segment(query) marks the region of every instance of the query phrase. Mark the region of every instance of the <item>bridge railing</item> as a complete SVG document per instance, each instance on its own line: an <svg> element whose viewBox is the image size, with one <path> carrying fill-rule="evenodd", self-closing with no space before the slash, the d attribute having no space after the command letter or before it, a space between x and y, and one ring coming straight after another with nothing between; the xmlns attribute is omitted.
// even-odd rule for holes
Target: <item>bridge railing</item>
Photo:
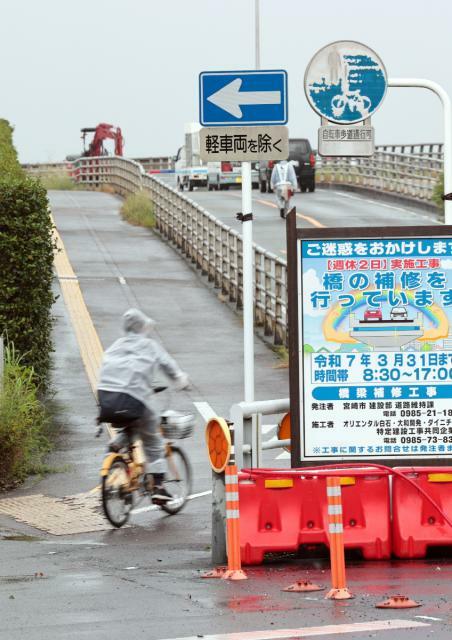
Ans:
<svg viewBox="0 0 452 640"><path fill-rule="evenodd" d="M222 222L188 197L155 177L144 173L140 163L118 157L100 157L96 158L81 158L73 162L72 171L73 178L79 183L96 188L108 185L121 195L144 191L148 193L154 205L157 231L165 238L191 263L203 274L211 285L220 291L220 296L237 310L241 310L243 303L243 262L242 239L238 232ZM286 262L254 243L254 302L255 324L269 341L276 345L287 345L287 283Z"/></svg>
<svg viewBox="0 0 452 640"><path fill-rule="evenodd" d="M154 204L157 231L197 268L215 288L219 289L223 299L240 311L243 303L243 272L242 239L238 232L218 220L211 214L184 194L145 172L139 163L121 157L108 156L91 158L79 158L68 165L68 171L75 181L88 187L98 188L107 185L123 197L142 190L148 192ZM352 185L402 195L422 201L430 201L434 187L442 172L441 145L389 145L377 148L375 156L369 159L324 159L318 173L318 182ZM255 244L254 249L254 304L255 324L276 345L287 345L287 273L285 261Z"/></svg>
<svg viewBox="0 0 452 640"><path fill-rule="evenodd" d="M391 193L423 202L431 202L434 189L443 173L442 144L422 144L420 145L388 145L377 147L374 155L370 158L340 158L322 159L315 178L319 184L341 184L369 189L379 192Z"/></svg>

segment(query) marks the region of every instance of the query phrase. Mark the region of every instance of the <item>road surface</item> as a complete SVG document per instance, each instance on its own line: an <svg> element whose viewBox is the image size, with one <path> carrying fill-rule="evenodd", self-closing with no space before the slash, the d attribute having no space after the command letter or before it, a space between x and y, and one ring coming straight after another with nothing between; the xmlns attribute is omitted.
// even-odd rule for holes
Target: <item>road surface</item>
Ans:
<svg viewBox="0 0 452 640"><path fill-rule="evenodd" d="M199 575L210 567L210 496L210 474L203 445L203 421L201 417L194 438L183 443L192 459L195 477L194 498L180 515L169 518L154 510L135 514L130 527L113 531L98 514L98 472L106 443L94 439L95 404L66 307L60 296L55 307L55 384L58 401L65 406L64 424L58 446L49 463L60 467L60 473L29 480L23 487L0 499L0 640L52 640L69 639L118 640L128 636L157 640L181 638L216 640L260 640L293 637L333 637L344 632L352 639L373 637L404 640L445 639L451 636L452 567L450 561L436 560L413 562L349 562L348 581L357 598L345 603L324 601L322 593L305 596L282 592L282 588L302 577L329 585L328 563L322 558L311 560L287 559L249 570L247 582L203 581ZM193 390L179 395L178 406L191 409L194 403L224 415L231 404L242 398L242 327L239 319L209 290L178 254L150 232L121 222L118 213L120 200L110 195L84 192L55 192L50 195L55 220L101 343L106 346L120 335L119 318L127 306L138 305L157 321L157 336L191 377ZM287 397L287 370L279 368L276 356L256 338L256 385L258 398ZM422 601L422 608L404 611L379 611L373 604L398 591ZM61 515L58 523L49 520L56 505ZM58 535L47 532L51 526L65 530ZM82 524L93 530L81 533Z"/></svg>

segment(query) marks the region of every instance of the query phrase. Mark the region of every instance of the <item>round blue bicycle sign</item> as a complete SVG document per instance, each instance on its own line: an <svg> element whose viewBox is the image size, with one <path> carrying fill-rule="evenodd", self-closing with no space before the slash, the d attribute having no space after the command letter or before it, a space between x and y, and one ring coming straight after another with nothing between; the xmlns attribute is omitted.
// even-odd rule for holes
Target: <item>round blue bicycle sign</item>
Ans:
<svg viewBox="0 0 452 640"><path fill-rule="evenodd" d="M387 74L383 63L379 57L373 50L362 44L354 41L339 41L325 46L314 55L306 70L304 84L307 99L313 109L320 115L332 122L340 124L348 124L361 122L372 115L382 103L387 87Z"/></svg>

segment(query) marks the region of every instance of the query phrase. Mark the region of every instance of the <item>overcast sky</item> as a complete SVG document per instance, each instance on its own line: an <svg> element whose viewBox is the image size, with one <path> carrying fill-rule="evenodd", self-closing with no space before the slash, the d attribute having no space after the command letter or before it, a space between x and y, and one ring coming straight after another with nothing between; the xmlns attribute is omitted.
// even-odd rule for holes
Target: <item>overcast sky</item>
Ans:
<svg viewBox="0 0 452 640"><path fill-rule="evenodd" d="M126 141L125 156L174 155L183 141L184 124L198 120L198 75L199 71L249 69L254 67L254 0L0 0L0 117L8 119L15 126L15 143L22 162L57 161L81 150L80 128L106 122L121 126ZM423 77L440 82L452 96L452 2L448 0L377 0L373 2L325 0L261 0L261 69L287 69L289 79L289 128L291 137L307 136L315 148L319 119L307 104L303 89L303 76L308 62L318 49L335 40L357 40L373 48L385 63L389 77ZM442 141L442 112L439 98L425 90L392 88L373 120L377 143Z"/></svg>

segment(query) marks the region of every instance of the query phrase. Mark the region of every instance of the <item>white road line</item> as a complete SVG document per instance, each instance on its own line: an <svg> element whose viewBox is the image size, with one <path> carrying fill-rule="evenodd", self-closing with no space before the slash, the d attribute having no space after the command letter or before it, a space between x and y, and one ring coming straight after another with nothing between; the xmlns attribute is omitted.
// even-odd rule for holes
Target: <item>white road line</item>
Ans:
<svg viewBox="0 0 452 640"><path fill-rule="evenodd" d="M134 515L150 511L154 511L160 508L156 505L149 505L144 507L132 509L130 513Z"/></svg>
<svg viewBox="0 0 452 640"><path fill-rule="evenodd" d="M195 494L193 494L189 495L187 499L190 500L202 497L207 496L212 494L212 490L208 490Z"/></svg>
<svg viewBox="0 0 452 640"><path fill-rule="evenodd" d="M409 215L413 217L418 217L427 220L433 224L441 225L441 222L433 219L426 215L420 213L414 212L406 208L396 206L381 202L376 200L364 199L358 196L348 194L341 192L334 191L335 194L343 197L366 202L383 207L384 207L399 211Z"/></svg>
<svg viewBox="0 0 452 640"><path fill-rule="evenodd" d="M207 402L193 402L193 404L199 413L206 422L212 418L218 415L213 409Z"/></svg>
<svg viewBox="0 0 452 640"><path fill-rule="evenodd" d="M298 638L338 634L403 629L407 629L423 627L430 627L431 625L425 623L409 620L398 619L392 620L362 622L346 624L329 625L294 629L288 629L261 631L242 632L208 635L202 635L203 640L270 640L290 638ZM174 638L170 640L198 640L199 636L188 636L190 637Z"/></svg>
<svg viewBox="0 0 452 640"><path fill-rule="evenodd" d="M134 515L160 509L159 505L148 505L148 506L137 508L131 510L131 514ZM212 494L212 490L208 490L206 491L189 495L186 500L191 500L207 496Z"/></svg>
<svg viewBox="0 0 452 640"><path fill-rule="evenodd" d="M362 198L352 195L341 192L336 192L335 190L335 194L343 197L362 201Z"/></svg>

